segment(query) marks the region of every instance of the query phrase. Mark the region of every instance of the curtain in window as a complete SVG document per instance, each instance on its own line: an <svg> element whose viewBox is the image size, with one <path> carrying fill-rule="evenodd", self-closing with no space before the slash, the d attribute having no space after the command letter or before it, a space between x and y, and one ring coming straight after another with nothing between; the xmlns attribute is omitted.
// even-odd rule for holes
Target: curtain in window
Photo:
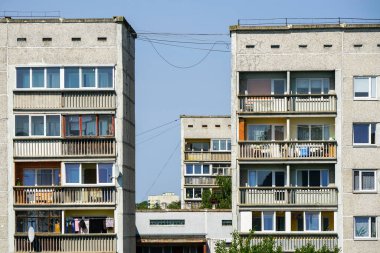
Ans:
<svg viewBox="0 0 380 253"><path fill-rule="evenodd" d="M96 131L96 116L92 115L88 115L86 116L82 116L82 135L85 136L94 136L97 134Z"/></svg>
<svg viewBox="0 0 380 253"><path fill-rule="evenodd" d="M369 78L355 78L354 81L354 89L355 97L369 97Z"/></svg>
<svg viewBox="0 0 380 253"><path fill-rule="evenodd" d="M375 187L374 172L362 172L362 190L371 190L375 189Z"/></svg>
<svg viewBox="0 0 380 253"><path fill-rule="evenodd" d="M369 226L368 221L368 217L356 217L355 220L355 236L358 237L368 237L369 235L369 229L368 231Z"/></svg>
<svg viewBox="0 0 380 253"><path fill-rule="evenodd" d="M249 95L270 95L271 93L271 79L248 79L247 82L247 91Z"/></svg>

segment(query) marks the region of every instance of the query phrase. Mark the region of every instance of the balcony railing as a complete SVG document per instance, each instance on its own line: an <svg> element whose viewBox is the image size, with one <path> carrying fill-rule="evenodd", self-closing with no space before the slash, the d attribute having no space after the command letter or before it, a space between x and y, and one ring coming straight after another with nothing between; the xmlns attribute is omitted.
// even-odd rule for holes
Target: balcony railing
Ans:
<svg viewBox="0 0 380 253"><path fill-rule="evenodd" d="M336 149L337 145L336 141L268 141L264 142L250 141L239 142L240 149L240 153L239 158L242 159L290 159L336 159Z"/></svg>
<svg viewBox="0 0 380 253"><path fill-rule="evenodd" d="M185 177L185 184L188 185L216 185L216 178L214 177Z"/></svg>
<svg viewBox="0 0 380 253"><path fill-rule="evenodd" d="M78 90L80 89L73 91L39 91L34 90L14 91L14 109L18 110L39 109L51 109L55 110L62 109L76 109L80 110L87 109L116 109L116 95L115 91L100 91Z"/></svg>
<svg viewBox="0 0 380 253"><path fill-rule="evenodd" d="M111 186L83 186L79 187L67 186L14 186L14 205L20 206L41 205L114 205L116 202L116 196L115 187Z"/></svg>
<svg viewBox="0 0 380 253"><path fill-rule="evenodd" d="M14 236L15 252L20 253L38 252L42 253L59 252L75 253L80 252L87 252L85 253L93 252L112 253L116 253L116 234L44 234L36 234L34 241L31 245L28 239L28 236L24 234L17 234Z"/></svg>
<svg viewBox="0 0 380 253"><path fill-rule="evenodd" d="M185 154L185 161L212 161L227 162L231 161L231 152L213 152L195 151L186 151Z"/></svg>
<svg viewBox="0 0 380 253"><path fill-rule="evenodd" d="M252 243L255 244L261 243L263 239L271 236L274 240L276 246L281 246L284 252L294 252L298 248L300 248L309 244L314 245L316 249L321 249L325 244L330 250L336 247L338 242L338 238L336 234L287 234L279 235L255 233L252 239Z"/></svg>
<svg viewBox="0 0 380 253"><path fill-rule="evenodd" d="M110 157L115 156L116 152L116 143L114 138L88 139L42 139L29 139L25 138L21 139L16 138L18 139L14 139L14 157L29 157L33 158L38 157L44 158L45 157L66 157L89 156L101 156Z"/></svg>
<svg viewBox="0 0 380 253"><path fill-rule="evenodd" d="M240 204L243 205L259 206L270 205L270 206L275 205L284 206L288 205L303 206L316 206L320 205L329 206L336 206L338 202L338 189L329 187L240 187Z"/></svg>
<svg viewBox="0 0 380 253"><path fill-rule="evenodd" d="M281 95L259 96L242 95L239 96L240 108L240 112L251 113L321 113L319 112L336 113L336 95Z"/></svg>

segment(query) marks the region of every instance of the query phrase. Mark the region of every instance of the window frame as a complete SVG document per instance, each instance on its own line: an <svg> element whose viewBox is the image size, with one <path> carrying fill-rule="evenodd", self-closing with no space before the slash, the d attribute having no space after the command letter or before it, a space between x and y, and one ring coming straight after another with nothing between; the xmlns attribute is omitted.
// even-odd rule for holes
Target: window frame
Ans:
<svg viewBox="0 0 380 253"><path fill-rule="evenodd" d="M377 100L379 99L377 93L378 93L378 89L377 85L378 81L378 77L376 76L354 76L353 79L353 98L354 102L356 99L357 101L364 100ZM355 94L355 80L357 79L368 79L368 93L369 93L367 97L356 97ZM372 82L373 78L375 81L375 94L373 94L372 87ZM374 95L374 97L371 96Z"/></svg>
<svg viewBox="0 0 380 253"><path fill-rule="evenodd" d="M284 131L283 136L284 134L284 139L281 141L285 140L286 139L286 135L287 131L286 126L285 124L247 124L247 130L246 128L247 136L247 140L257 142L265 142L276 141L280 141L282 140L275 140L275 128L276 126L280 126L283 127ZM253 140L249 139L249 128L252 126L270 126L271 130L271 139L269 140Z"/></svg>
<svg viewBox="0 0 380 253"><path fill-rule="evenodd" d="M24 170L33 170L34 172L34 181L35 181L33 186L31 187L36 186L36 187L41 186L60 186L62 183L60 178L58 185L54 184L55 183L54 172L52 171L57 170L58 170L59 173L61 169L60 167L54 168L44 168L40 167L38 168L28 167L24 167L22 171L24 172ZM52 179L52 185L39 185L37 184L38 180L37 175L37 171L41 171L39 170L51 170L52 174L51 173ZM23 175L22 186L25 186L24 181L24 174Z"/></svg>
<svg viewBox="0 0 380 253"><path fill-rule="evenodd" d="M28 116L28 121L29 131L27 136L17 136L16 133L16 128L15 126L14 138L45 138L43 137L52 138L58 138L62 137L62 118L61 114L15 114L14 117L14 123L16 126L16 117L19 116ZM48 136L47 133L47 122L46 117L49 116L59 116L59 130L60 134L56 136ZM42 135L32 135L32 117L36 117L37 116L43 116L44 128L44 134Z"/></svg>
<svg viewBox="0 0 380 253"><path fill-rule="evenodd" d="M296 169L296 187L328 187L330 184L330 173L329 169ZM320 185L318 186L310 186L310 171L319 171L320 173ZM298 173L302 172L300 171L308 171L308 186L303 186L299 185L298 178ZM322 173L323 171L327 171L328 181L327 186L324 186L322 185L323 179Z"/></svg>
<svg viewBox="0 0 380 253"><path fill-rule="evenodd" d="M62 115L63 121L63 127L62 127L64 130L63 137L68 138L111 138L115 137L115 114L65 114L67 115ZM111 119L112 123L112 135L99 135L100 131L99 124L100 122L98 117L102 115L109 115L113 118ZM95 116L96 135L83 135L82 130L83 132L83 122L82 120L83 116ZM72 117L77 115L78 119L79 130L79 135L67 135L67 122L66 118L68 117Z"/></svg>
<svg viewBox="0 0 380 253"><path fill-rule="evenodd" d="M207 187L203 188L204 187L188 187L186 188L185 189L185 200L201 200L202 198L202 196L204 189L211 189ZM195 198L195 189L201 189L201 197L199 198ZM192 192L192 196L194 197L187 197L187 190L191 190Z"/></svg>
<svg viewBox="0 0 380 253"><path fill-rule="evenodd" d="M330 78L296 78L296 82L295 93L297 95L326 95L329 94L330 88ZM313 81L314 80L320 80L322 85L321 88L321 93L319 94L312 94L311 91L311 81ZM308 93L306 94L299 94L298 91L298 82L301 80L308 80ZM324 92L324 88L325 82L323 82L327 80L327 88L328 92L325 94Z"/></svg>
<svg viewBox="0 0 380 253"><path fill-rule="evenodd" d="M82 186L111 186L115 184L115 178L114 174L115 166L114 162L110 161L108 162L104 161L106 162L98 162L100 163L92 162L85 163L75 162L64 162L63 165L62 172L63 176L62 183L60 184L64 185L71 186L69 185ZM96 183L94 184L87 184L83 183L83 172L84 168L83 168L82 164L95 164L96 166ZM66 166L66 164L79 164L79 183L67 183ZM112 170L111 182L109 183L100 183L99 180L99 164L112 164L112 167L111 172Z"/></svg>
<svg viewBox="0 0 380 253"><path fill-rule="evenodd" d="M222 138L220 139L211 139L211 143L210 147L212 152L226 152L231 151L231 139L229 138ZM226 141L226 149L220 149L221 145L221 141ZM217 141L218 143L218 149L214 149L214 141ZM230 146L230 150L229 148Z"/></svg>
<svg viewBox="0 0 380 253"><path fill-rule="evenodd" d="M376 128L377 123L373 122L372 123L366 122L353 122L352 127L352 144L354 147L357 146L376 146ZM357 125L367 125L368 123L368 138L369 142L367 143L355 143L355 130L354 126ZM372 125L374 125L375 129L375 137L374 141L375 143L371 143L372 141L371 135L372 133Z"/></svg>
<svg viewBox="0 0 380 253"><path fill-rule="evenodd" d="M353 219L353 234L354 240L377 240L378 238L378 230L377 232L378 226L378 217L376 216L354 216ZM368 232L369 236L367 237L357 236L356 233L356 218L368 218ZM374 218L375 218L375 230L376 228L375 234L376 232L375 237L373 237L371 236L372 232L371 219Z"/></svg>
<svg viewBox="0 0 380 253"><path fill-rule="evenodd" d="M16 73L16 81L15 90L40 90L44 91L65 90L70 90L74 91L83 90L114 90L116 82L115 81L116 76L115 75L115 65L99 64L101 65L64 65L66 66L59 65L39 66L41 65L30 66L20 65L15 67ZM79 68L79 88L65 88L65 68ZM111 87L99 87L99 68L112 68L112 83ZM83 87L82 73L83 74L82 68L95 68L95 87ZM59 72L60 76L59 79L59 88L49 88L47 84L48 84L47 71L50 68L59 68ZM18 80L17 73L18 69L29 69L29 87L21 88L17 87ZM43 68L44 72L44 83L43 87L33 87L33 70L38 68Z"/></svg>
<svg viewBox="0 0 380 253"><path fill-rule="evenodd" d="M353 183L352 187L353 193L377 193L377 170L373 169L374 170L366 169L354 169L352 173ZM373 178L374 176L374 189L370 190L367 189L363 190L362 187L362 172L370 172L374 173ZM355 172L359 172L359 179L358 186L359 184L359 189L355 189Z"/></svg>
<svg viewBox="0 0 380 253"><path fill-rule="evenodd" d="M297 133L297 140L300 141L306 141L304 142L312 141L310 142L317 141L328 141L332 138L330 135L330 125L328 124L298 124L296 125ZM309 135L309 139L307 140L299 140L298 135L298 131L300 126L307 126L308 128ZM318 127L321 126L322 128L322 139L320 140L312 140L311 138L312 132L312 127ZM327 140L324 138L326 133L325 132L325 128L328 127L329 131L328 133L329 137Z"/></svg>
<svg viewBox="0 0 380 253"><path fill-rule="evenodd" d="M205 164L201 163L203 164L195 163L188 163L186 164L185 165L185 171L184 175L187 176L201 176L208 175L208 176L212 175L211 170L212 172L212 165L210 164ZM197 165L201 165L201 173L199 174L195 174L195 166ZM209 173L207 174L204 173L204 165L210 166L209 167ZM187 166L188 166L191 165L192 167L192 172L191 174L187 173Z"/></svg>
<svg viewBox="0 0 380 253"><path fill-rule="evenodd" d="M259 187L257 188L266 187L270 188L275 187L284 187L287 185L286 178L286 172L285 170L277 169L271 169L273 170L267 169L248 169L247 172L247 187ZM257 181L257 172L259 171L268 171L272 173L272 185L270 186L258 186ZM276 186L276 172L283 172L284 174L284 186ZM256 180L255 184L253 185L249 185L250 181L249 176L250 172L255 172L256 174L255 178Z"/></svg>
<svg viewBox="0 0 380 253"><path fill-rule="evenodd" d="M321 230L322 226L322 218L321 211L304 211L303 214L303 220L304 218L303 224L304 228L303 232L325 232ZM318 216L318 230L309 230L305 229L307 228L306 222L307 224L306 215L307 213L311 213L319 215Z"/></svg>

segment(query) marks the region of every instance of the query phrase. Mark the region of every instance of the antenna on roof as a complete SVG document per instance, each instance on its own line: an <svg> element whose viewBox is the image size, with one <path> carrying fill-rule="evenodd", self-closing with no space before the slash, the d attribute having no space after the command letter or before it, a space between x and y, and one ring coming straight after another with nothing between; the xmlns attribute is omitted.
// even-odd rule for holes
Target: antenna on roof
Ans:
<svg viewBox="0 0 380 253"><path fill-rule="evenodd" d="M46 18L60 18L61 16L61 12L59 11L0 11L0 18Z"/></svg>

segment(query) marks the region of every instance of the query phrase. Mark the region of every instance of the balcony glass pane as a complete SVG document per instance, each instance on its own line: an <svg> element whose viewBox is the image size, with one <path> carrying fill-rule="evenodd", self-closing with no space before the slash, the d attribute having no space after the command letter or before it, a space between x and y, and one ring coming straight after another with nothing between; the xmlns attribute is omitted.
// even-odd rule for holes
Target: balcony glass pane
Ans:
<svg viewBox="0 0 380 253"><path fill-rule="evenodd" d="M323 140L323 134L322 136L323 132L323 126L312 125L311 128L311 140Z"/></svg>
<svg viewBox="0 0 380 253"><path fill-rule="evenodd" d="M17 80L17 88L30 88L30 68L17 68L16 72Z"/></svg>
<svg viewBox="0 0 380 253"><path fill-rule="evenodd" d="M209 165L203 165L203 174L210 174L210 172Z"/></svg>
<svg viewBox="0 0 380 253"><path fill-rule="evenodd" d="M314 231L318 231L319 229L319 213L317 212L305 212L305 218L306 226L306 230L310 231L310 230Z"/></svg>
<svg viewBox="0 0 380 253"><path fill-rule="evenodd" d="M53 173L52 169L38 169L37 172L37 185L40 186L49 186L53 185Z"/></svg>
<svg viewBox="0 0 380 253"><path fill-rule="evenodd" d="M261 170L257 171L257 186L272 186L272 172L270 171L259 171Z"/></svg>
<svg viewBox="0 0 380 253"><path fill-rule="evenodd" d="M79 178L80 170L79 172L80 165L78 164L65 164L66 179L66 183L80 183L80 176Z"/></svg>
<svg viewBox="0 0 380 253"><path fill-rule="evenodd" d="M49 115L47 116L46 117L46 135L49 136L60 136L60 116L58 115Z"/></svg>
<svg viewBox="0 0 380 253"><path fill-rule="evenodd" d="M95 87L95 68L91 68L87 67L86 68L82 68L82 87L86 87L87 88L91 87Z"/></svg>
<svg viewBox="0 0 380 253"><path fill-rule="evenodd" d="M256 186L256 171L248 171L248 186L252 186L250 187Z"/></svg>
<svg viewBox="0 0 380 253"><path fill-rule="evenodd" d="M79 68L77 67L70 67L64 69L65 73L64 78L65 76L65 88L79 88Z"/></svg>
<svg viewBox="0 0 380 253"><path fill-rule="evenodd" d="M60 88L60 68L47 68L47 88Z"/></svg>
<svg viewBox="0 0 380 253"><path fill-rule="evenodd" d="M23 181L22 181L24 186L35 186L36 182L35 174L35 170L33 169L24 169L23 172Z"/></svg>
<svg viewBox="0 0 380 253"><path fill-rule="evenodd" d="M111 163L101 163L99 164L98 165L99 183L112 183L112 178L113 164Z"/></svg>
<svg viewBox="0 0 380 253"><path fill-rule="evenodd" d="M252 229L255 231L259 231L263 230L261 228L261 222L262 224L261 217L261 212L260 212L254 211L256 212L252 212Z"/></svg>
<svg viewBox="0 0 380 253"><path fill-rule="evenodd" d="M44 116L32 116L31 119L31 135L34 136L43 136L44 134Z"/></svg>
<svg viewBox="0 0 380 253"><path fill-rule="evenodd" d="M308 94L309 92L309 79L297 79L296 82L296 93L299 94Z"/></svg>
<svg viewBox="0 0 380 253"><path fill-rule="evenodd" d="M273 80L273 94L278 95L283 95L285 92L285 80Z"/></svg>
<svg viewBox="0 0 380 253"><path fill-rule="evenodd" d="M35 88L43 88L44 86L44 68L32 68L32 87Z"/></svg>
<svg viewBox="0 0 380 253"><path fill-rule="evenodd" d="M193 174L193 165L191 164L186 164L186 174Z"/></svg>
<svg viewBox="0 0 380 253"><path fill-rule="evenodd" d="M112 136L114 135L113 130L112 115L99 115L99 135L102 136Z"/></svg>
<svg viewBox="0 0 380 253"><path fill-rule="evenodd" d="M278 172L275 172L275 186L276 186L280 187L285 186L285 173L280 171L276 171Z"/></svg>
<svg viewBox="0 0 380 253"><path fill-rule="evenodd" d="M227 140L227 150L231 150L231 140L229 140L231 139Z"/></svg>
<svg viewBox="0 0 380 253"><path fill-rule="evenodd" d="M376 238L376 217L372 217L370 218L371 220L371 236L372 238Z"/></svg>
<svg viewBox="0 0 380 253"><path fill-rule="evenodd" d="M321 184L321 179L320 177L321 171L317 170L313 170L309 171L309 186L315 187L319 187Z"/></svg>
<svg viewBox="0 0 380 253"><path fill-rule="evenodd" d="M101 88L112 88L113 86L113 68L111 67L102 67L98 68L98 87Z"/></svg>
<svg viewBox="0 0 380 253"><path fill-rule="evenodd" d="M371 80L371 98L376 98L377 96L376 81L376 77L372 77Z"/></svg>
<svg viewBox="0 0 380 253"><path fill-rule="evenodd" d="M310 80L311 92L311 94L322 94L322 80Z"/></svg>
<svg viewBox="0 0 380 253"><path fill-rule="evenodd" d="M270 231L274 230L274 223L273 219L274 215L274 212L263 212L263 219L264 227L264 231L268 231L268 230Z"/></svg>
<svg viewBox="0 0 380 253"><path fill-rule="evenodd" d="M25 115L21 115L19 116L15 116L15 135L18 136L29 136L29 116Z"/></svg>
<svg viewBox="0 0 380 253"><path fill-rule="evenodd" d="M226 140L220 140L220 150L224 151L227 150L227 145Z"/></svg>
<svg viewBox="0 0 380 253"><path fill-rule="evenodd" d="M359 171L354 171L354 190L360 190L359 185L360 185L359 176L360 178L359 173L360 175Z"/></svg>
<svg viewBox="0 0 380 253"><path fill-rule="evenodd" d="M198 164L195 164L194 167L194 174L201 174L202 172L202 166Z"/></svg>
<svg viewBox="0 0 380 253"><path fill-rule="evenodd" d="M202 196L202 192L201 188L194 188L194 198L201 198Z"/></svg>
<svg viewBox="0 0 380 253"><path fill-rule="evenodd" d="M297 186L301 186L306 187L309 185L308 178L308 171L306 170L304 171L297 171Z"/></svg>
<svg viewBox="0 0 380 253"><path fill-rule="evenodd" d="M355 237L369 237L369 218L367 217L355 217Z"/></svg>
<svg viewBox="0 0 380 253"><path fill-rule="evenodd" d="M248 79L247 82L247 94L252 95L270 95L271 93L271 79Z"/></svg>
<svg viewBox="0 0 380 253"><path fill-rule="evenodd" d="M82 136L94 136L97 134L96 129L96 116L94 115L85 115L87 116L82 116Z"/></svg>
<svg viewBox="0 0 380 253"><path fill-rule="evenodd" d="M369 124L354 124L353 126L354 144L369 144Z"/></svg>
<svg viewBox="0 0 380 253"><path fill-rule="evenodd" d="M187 188L186 191L186 198L190 198L189 199L193 198L193 189L191 188Z"/></svg>
<svg viewBox="0 0 380 253"><path fill-rule="evenodd" d="M309 133L309 125L298 125L297 128L297 136L298 140L310 140Z"/></svg>
<svg viewBox="0 0 380 253"><path fill-rule="evenodd" d="M375 188L375 173L373 172L369 172L363 171L362 174L362 190L374 190Z"/></svg>
<svg viewBox="0 0 380 253"><path fill-rule="evenodd" d="M375 140L376 128L376 124L372 123L371 125L370 123L371 131L371 144L375 144Z"/></svg>
<svg viewBox="0 0 380 253"><path fill-rule="evenodd" d="M284 140L284 126L276 126L274 127L275 133L274 133L275 135L275 140Z"/></svg>
<svg viewBox="0 0 380 253"><path fill-rule="evenodd" d="M212 149L216 151L219 150L219 140L213 140L212 143Z"/></svg>
<svg viewBox="0 0 380 253"><path fill-rule="evenodd" d="M329 171L327 170L322 170L321 173L321 186L326 187L328 186L329 182Z"/></svg>
<svg viewBox="0 0 380 253"><path fill-rule="evenodd" d="M323 92L324 94L328 94L329 92L330 87L330 83L329 79L323 79Z"/></svg>
<svg viewBox="0 0 380 253"><path fill-rule="evenodd" d="M79 136L80 132L79 131L79 116L66 116L66 136Z"/></svg>

